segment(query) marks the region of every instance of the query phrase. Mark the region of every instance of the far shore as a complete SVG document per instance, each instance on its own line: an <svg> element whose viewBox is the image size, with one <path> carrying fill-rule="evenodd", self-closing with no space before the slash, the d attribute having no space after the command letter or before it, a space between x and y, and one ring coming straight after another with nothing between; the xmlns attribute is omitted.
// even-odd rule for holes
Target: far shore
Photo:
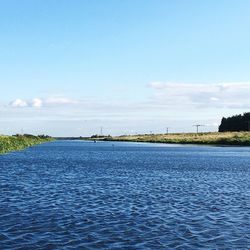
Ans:
<svg viewBox="0 0 250 250"><path fill-rule="evenodd" d="M206 133L180 133L158 134L146 134L114 136L97 136L83 139L93 140L98 141L96 140L109 141L117 141L138 142L161 143L185 144L190 144L213 145L236 146L250 146L250 132L210 132Z"/></svg>

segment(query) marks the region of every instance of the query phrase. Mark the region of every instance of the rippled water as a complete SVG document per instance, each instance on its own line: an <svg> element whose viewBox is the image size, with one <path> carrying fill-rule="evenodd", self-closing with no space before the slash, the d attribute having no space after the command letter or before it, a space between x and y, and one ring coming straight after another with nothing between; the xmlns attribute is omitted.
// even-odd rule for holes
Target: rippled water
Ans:
<svg viewBox="0 0 250 250"><path fill-rule="evenodd" d="M250 249L250 148L230 147L180 146L153 144L101 142L96 143L79 141L58 141L37 146L23 151L0 156L0 249L203 249Z"/></svg>

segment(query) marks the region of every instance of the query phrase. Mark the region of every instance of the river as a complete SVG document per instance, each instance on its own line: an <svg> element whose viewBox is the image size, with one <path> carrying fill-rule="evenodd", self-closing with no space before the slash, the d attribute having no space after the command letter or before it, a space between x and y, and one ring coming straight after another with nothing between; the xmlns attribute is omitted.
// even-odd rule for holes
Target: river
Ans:
<svg viewBox="0 0 250 250"><path fill-rule="evenodd" d="M171 145L142 143L70 141L56 141L32 147L23 151L0 155L0 249L250 249L250 147L224 147Z"/></svg>

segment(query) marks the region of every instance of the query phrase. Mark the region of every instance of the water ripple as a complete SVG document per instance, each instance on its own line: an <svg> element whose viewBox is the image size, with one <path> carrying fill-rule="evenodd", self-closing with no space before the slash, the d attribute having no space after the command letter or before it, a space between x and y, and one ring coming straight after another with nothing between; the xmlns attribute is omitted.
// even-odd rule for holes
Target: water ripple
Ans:
<svg viewBox="0 0 250 250"><path fill-rule="evenodd" d="M0 249L250 249L250 148L184 147L129 143L98 143L69 141L67 142L55 142L37 146L24 151L0 156Z"/></svg>

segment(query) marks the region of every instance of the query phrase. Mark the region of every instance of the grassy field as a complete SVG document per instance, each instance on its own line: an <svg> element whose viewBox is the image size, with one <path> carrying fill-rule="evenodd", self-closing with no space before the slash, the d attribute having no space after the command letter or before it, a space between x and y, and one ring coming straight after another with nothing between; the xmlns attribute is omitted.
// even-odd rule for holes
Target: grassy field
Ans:
<svg viewBox="0 0 250 250"><path fill-rule="evenodd" d="M104 140L115 141L126 141L141 142L164 143L169 143L192 144L203 144L226 145L233 145L250 146L250 132L228 132L220 133L216 132L217 133L186 133L164 134L152 134L136 135L120 136L110 137L104 138Z"/></svg>
<svg viewBox="0 0 250 250"><path fill-rule="evenodd" d="M50 141L53 139L49 138L46 138L34 136L0 136L0 154L5 153L12 151L21 150L28 147L38 144Z"/></svg>

